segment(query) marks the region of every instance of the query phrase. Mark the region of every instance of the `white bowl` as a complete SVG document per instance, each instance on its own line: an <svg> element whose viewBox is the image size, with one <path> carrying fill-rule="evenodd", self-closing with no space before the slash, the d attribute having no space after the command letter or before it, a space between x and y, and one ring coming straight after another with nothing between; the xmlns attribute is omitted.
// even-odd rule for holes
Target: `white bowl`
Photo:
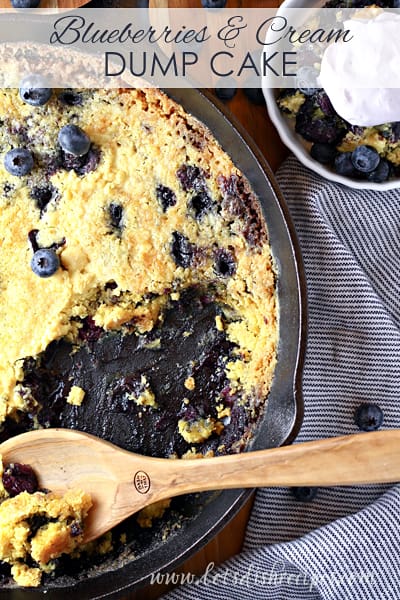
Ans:
<svg viewBox="0 0 400 600"><path fill-rule="evenodd" d="M291 119L281 112L277 104L276 99L280 90L270 87L268 75L262 77L262 88L270 118L277 130L283 142L304 165L315 172L328 180L342 184L355 189L367 189L383 191L398 188L400 187L400 176L381 183L376 183L363 180L354 179L337 174L333 169L326 165L320 163L311 157L309 151L313 143L307 141L300 135L296 133L294 127L295 123L293 118ZM286 8L297 8L320 7L325 3L317 0L285 0L281 5L277 13L281 16Z"/></svg>

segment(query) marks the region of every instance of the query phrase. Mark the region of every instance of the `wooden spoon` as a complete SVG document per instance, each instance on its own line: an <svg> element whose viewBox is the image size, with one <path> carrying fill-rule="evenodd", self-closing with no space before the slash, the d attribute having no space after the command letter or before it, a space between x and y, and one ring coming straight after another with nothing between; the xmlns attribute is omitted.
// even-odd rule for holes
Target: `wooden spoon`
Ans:
<svg viewBox="0 0 400 600"><path fill-rule="evenodd" d="M4 464L15 462L31 465L38 477L40 487L63 493L69 488L78 488L92 495L93 505L86 522L84 542L96 538L129 516L155 501L186 493L233 488L292 486L327 486L400 481L400 429L352 435L239 454L195 460L178 460L151 458L131 453L93 436L69 429L43 429L22 434L8 440L0 445L0 450Z"/></svg>

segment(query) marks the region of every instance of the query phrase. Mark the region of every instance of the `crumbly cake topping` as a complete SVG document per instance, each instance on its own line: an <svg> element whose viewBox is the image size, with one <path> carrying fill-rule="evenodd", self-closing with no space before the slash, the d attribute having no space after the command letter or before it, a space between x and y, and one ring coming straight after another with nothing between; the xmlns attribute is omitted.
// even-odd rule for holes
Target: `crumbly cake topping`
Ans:
<svg viewBox="0 0 400 600"><path fill-rule="evenodd" d="M69 490L62 496L44 491L38 491L36 477L28 465L13 464L7 465L5 471L0 460L0 470L3 471L0 510L0 560L11 565L11 574L16 582L23 586L35 587L40 584L43 572L51 572L55 567L55 561L61 554L72 553L82 544L84 527L84 522L92 503L89 495L79 490Z"/></svg>
<svg viewBox="0 0 400 600"><path fill-rule="evenodd" d="M65 337L77 343L83 319L90 317L97 326L107 330L129 327L139 334L152 329L170 300L166 290L173 292L195 286L213 287L216 299L229 307L224 316L226 335L237 347L238 360L226 365L233 386L264 397L268 391L275 361L276 327L274 277L265 228L249 185L207 130L179 106L157 90L85 91L54 94L44 106L32 106L21 101L18 91L2 90L0 94L1 128L0 151L3 156L10 150L23 147L31 152L35 166L24 176L11 175L0 160L0 228L2 235L0 254L0 370L1 420L26 408L21 400L22 365L25 358L39 356L52 341ZM89 153L77 157L63 151L58 140L60 129L69 124L78 125L91 140ZM40 277L32 270L31 261L35 250L53 248L60 260L60 268L49 278Z"/></svg>

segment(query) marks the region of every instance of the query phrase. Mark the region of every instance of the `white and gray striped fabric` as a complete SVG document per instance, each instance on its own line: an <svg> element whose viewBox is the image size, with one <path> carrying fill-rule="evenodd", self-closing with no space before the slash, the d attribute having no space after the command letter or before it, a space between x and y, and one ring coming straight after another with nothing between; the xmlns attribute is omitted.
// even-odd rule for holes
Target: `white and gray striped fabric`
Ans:
<svg viewBox="0 0 400 600"><path fill-rule="evenodd" d="M383 428L400 428L400 191L376 192L354 190L327 182L303 167L294 157L290 157L279 171L278 179L294 220L305 262L309 299L309 335L303 387L305 404L305 416L298 442L358 432L354 422L354 410L362 402L376 402L384 411ZM192 584L179 587L165 596L169 600L287 600L354 600L400 600L400 485L395 487L371 485L347 488L320 488L312 503L298 502L288 489L258 489L247 531L243 552L217 568L210 564L206 573Z"/></svg>

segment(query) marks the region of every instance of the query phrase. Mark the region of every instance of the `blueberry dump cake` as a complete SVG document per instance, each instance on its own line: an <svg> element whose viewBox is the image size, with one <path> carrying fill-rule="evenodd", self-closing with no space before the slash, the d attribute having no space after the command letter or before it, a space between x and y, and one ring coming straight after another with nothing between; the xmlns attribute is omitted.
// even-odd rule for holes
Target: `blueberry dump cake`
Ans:
<svg viewBox="0 0 400 600"><path fill-rule="evenodd" d="M274 272L265 222L249 183L205 126L157 89L51 91L26 84L20 90L0 90L0 424L0 441L34 428L69 427L95 434L131 451L170 458L190 458L241 451L249 441L268 395L276 363L277 315ZM90 500L81 495L59 500L60 519L45 507L54 502L51 493L26 491L6 500L0 508L12 501L27 508L18 513L27 526L45 517L45 529L70 528L87 512ZM28 557L3 551L1 569L7 577L10 562L17 581L24 586L45 583L72 566L66 560L32 552ZM85 551L90 557L118 550L127 535L119 530ZM144 528L166 509L167 502L138 517ZM65 551L75 555L77 535Z"/></svg>
<svg viewBox="0 0 400 600"><path fill-rule="evenodd" d="M295 132L302 137L313 159L327 166L340 175L354 179L380 183L400 176L400 122L381 122L389 119L388 109L392 116L400 114L389 110L390 105L398 102L390 99L390 94L397 90L387 90L387 96L379 89L348 90L343 82L344 70L351 69L356 57L349 53L347 62L343 64L338 61L342 69L340 73L332 55L326 62L328 71L323 78L324 64L318 44L304 44L298 51L298 68L295 88L282 90L276 99L281 112L287 116L293 124ZM376 20L384 8L397 8L397 1L385 1L367 2L360 0L345 1L339 0L330 0L323 7L338 10L335 14L338 26L346 19ZM341 85L337 85L330 70L334 71ZM341 12L342 8L355 10L350 14ZM399 16L386 14L388 21ZM364 52L357 59L365 62ZM366 119L364 113L371 114L370 120ZM321 87L320 75L326 89Z"/></svg>

